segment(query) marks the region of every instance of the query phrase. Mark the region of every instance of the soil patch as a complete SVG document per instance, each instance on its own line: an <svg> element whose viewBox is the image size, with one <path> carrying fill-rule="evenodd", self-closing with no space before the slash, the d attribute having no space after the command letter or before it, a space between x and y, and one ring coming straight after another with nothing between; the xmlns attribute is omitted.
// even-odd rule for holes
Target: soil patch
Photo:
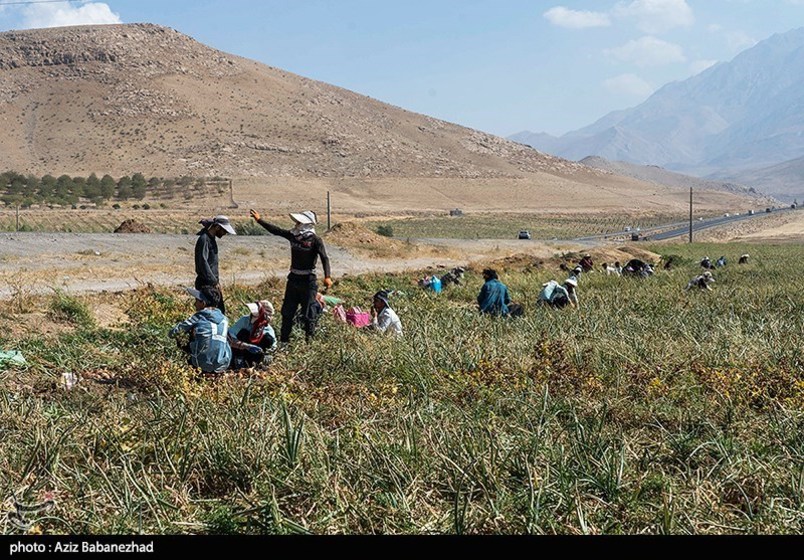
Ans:
<svg viewBox="0 0 804 560"><path fill-rule="evenodd" d="M75 331L75 326L66 322L59 322L55 321L44 312L34 312L30 313L18 314L7 318L3 321L6 331L11 339L17 340L33 336L50 338L54 338L62 334L69 333Z"/></svg>
<svg viewBox="0 0 804 560"><path fill-rule="evenodd" d="M92 312L98 326L102 328L111 329L119 329L123 325L130 323L130 318L124 311L115 305L106 303L102 303L92 307Z"/></svg>
<svg viewBox="0 0 804 560"><path fill-rule="evenodd" d="M133 219L129 219L122 222L114 231L114 233L152 233L149 227Z"/></svg>

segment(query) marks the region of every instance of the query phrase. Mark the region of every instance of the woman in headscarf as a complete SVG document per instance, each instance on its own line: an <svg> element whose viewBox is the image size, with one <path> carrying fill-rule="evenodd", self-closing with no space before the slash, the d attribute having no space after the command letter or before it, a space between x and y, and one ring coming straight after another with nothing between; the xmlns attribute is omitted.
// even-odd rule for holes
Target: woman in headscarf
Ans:
<svg viewBox="0 0 804 560"><path fill-rule="evenodd" d="M271 324L274 313L274 307L269 301L264 300L246 304L249 314L240 317L229 330L229 342L232 348L232 369L240 369L254 366L263 363L267 352L275 351L276 345L276 334Z"/></svg>
<svg viewBox="0 0 804 560"><path fill-rule="evenodd" d="M295 224L293 229L287 230L262 220L260 214L254 210L250 210L251 217L270 233L284 238L290 241L291 249L291 263L281 312L282 318L280 342L285 343L289 342L297 309L301 308L306 336L308 342L314 335L316 320L313 307L318 289L316 270L317 261L320 256L324 272L324 285L329 289L332 285L330 263L323 240L315 233L316 214L311 211L289 214Z"/></svg>

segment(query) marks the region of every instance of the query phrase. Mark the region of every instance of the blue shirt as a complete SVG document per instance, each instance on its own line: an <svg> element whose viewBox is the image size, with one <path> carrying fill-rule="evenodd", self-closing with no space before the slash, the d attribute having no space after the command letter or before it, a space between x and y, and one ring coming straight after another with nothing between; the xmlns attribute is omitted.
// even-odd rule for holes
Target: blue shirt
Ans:
<svg viewBox="0 0 804 560"><path fill-rule="evenodd" d="M192 365L207 373L219 373L225 371L229 366L231 358L231 348L227 339L228 331L228 320L218 308L206 308L196 313L184 321L176 325L170 332L170 337L175 337L182 332L192 332L190 344L190 360Z"/></svg>
<svg viewBox="0 0 804 560"><path fill-rule="evenodd" d="M507 287L497 279L493 279L485 282L477 299L481 313L486 313L496 315L508 315L509 311L508 306L511 302Z"/></svg>

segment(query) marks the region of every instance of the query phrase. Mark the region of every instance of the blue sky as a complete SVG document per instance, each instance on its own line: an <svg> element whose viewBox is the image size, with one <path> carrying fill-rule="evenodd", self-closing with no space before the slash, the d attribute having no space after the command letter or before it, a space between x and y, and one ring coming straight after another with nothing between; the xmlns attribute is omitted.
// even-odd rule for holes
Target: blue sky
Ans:
<svg viewBox="0 0 804 560"><path fill-rule="evenodd" d="M686 78L716 62L730 60L740 51L773 34L804 26L804 0L598 0L594 1L480 0L283 0L120 0L1 5L12 0L0 0L0 26L2 30L87 23L150 22L172 27L210 46L362 93L394 105L500 135L508 135L525 129L558 134L584 126L611 111L636 105L665 83Z"/></svg>

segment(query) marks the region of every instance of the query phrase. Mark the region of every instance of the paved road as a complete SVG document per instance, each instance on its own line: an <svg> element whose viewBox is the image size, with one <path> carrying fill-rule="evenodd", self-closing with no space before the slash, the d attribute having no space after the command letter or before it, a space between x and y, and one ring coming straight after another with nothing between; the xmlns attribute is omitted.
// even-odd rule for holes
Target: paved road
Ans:
<svg viewBox="0 0 804 560"><path fill-rule="evenodd" d="M671 239L689 234L689 221L684 222L679 222L642 229L639 233L641 237L648 237L652 240L657 241ZM728 217L722 216L693 222L693 233L709 228L740 221L768 216L769 214L763 211L752 214L733 215ZM604 234L584 237L576 239L576 241L592 241L622 237L630 238L633 232L627 231L620 231ZM787 212L794 210L790 207L775 209L772 213Z"/></svg>
<svg viewBox="0 0 804 560"><path fill-rule="evenodd" d="M696 222L693 223L693 233L702 230L730 223L757 218L769 215L768 213L763 212L753 214L755 215L743 214L738 216L722 217ZM650 235L651 240L660 241L689 234L689 224L683 227L676 228ZM788 212L794 210L788 206L787 208L777 209L771 213Z"/></svg>

